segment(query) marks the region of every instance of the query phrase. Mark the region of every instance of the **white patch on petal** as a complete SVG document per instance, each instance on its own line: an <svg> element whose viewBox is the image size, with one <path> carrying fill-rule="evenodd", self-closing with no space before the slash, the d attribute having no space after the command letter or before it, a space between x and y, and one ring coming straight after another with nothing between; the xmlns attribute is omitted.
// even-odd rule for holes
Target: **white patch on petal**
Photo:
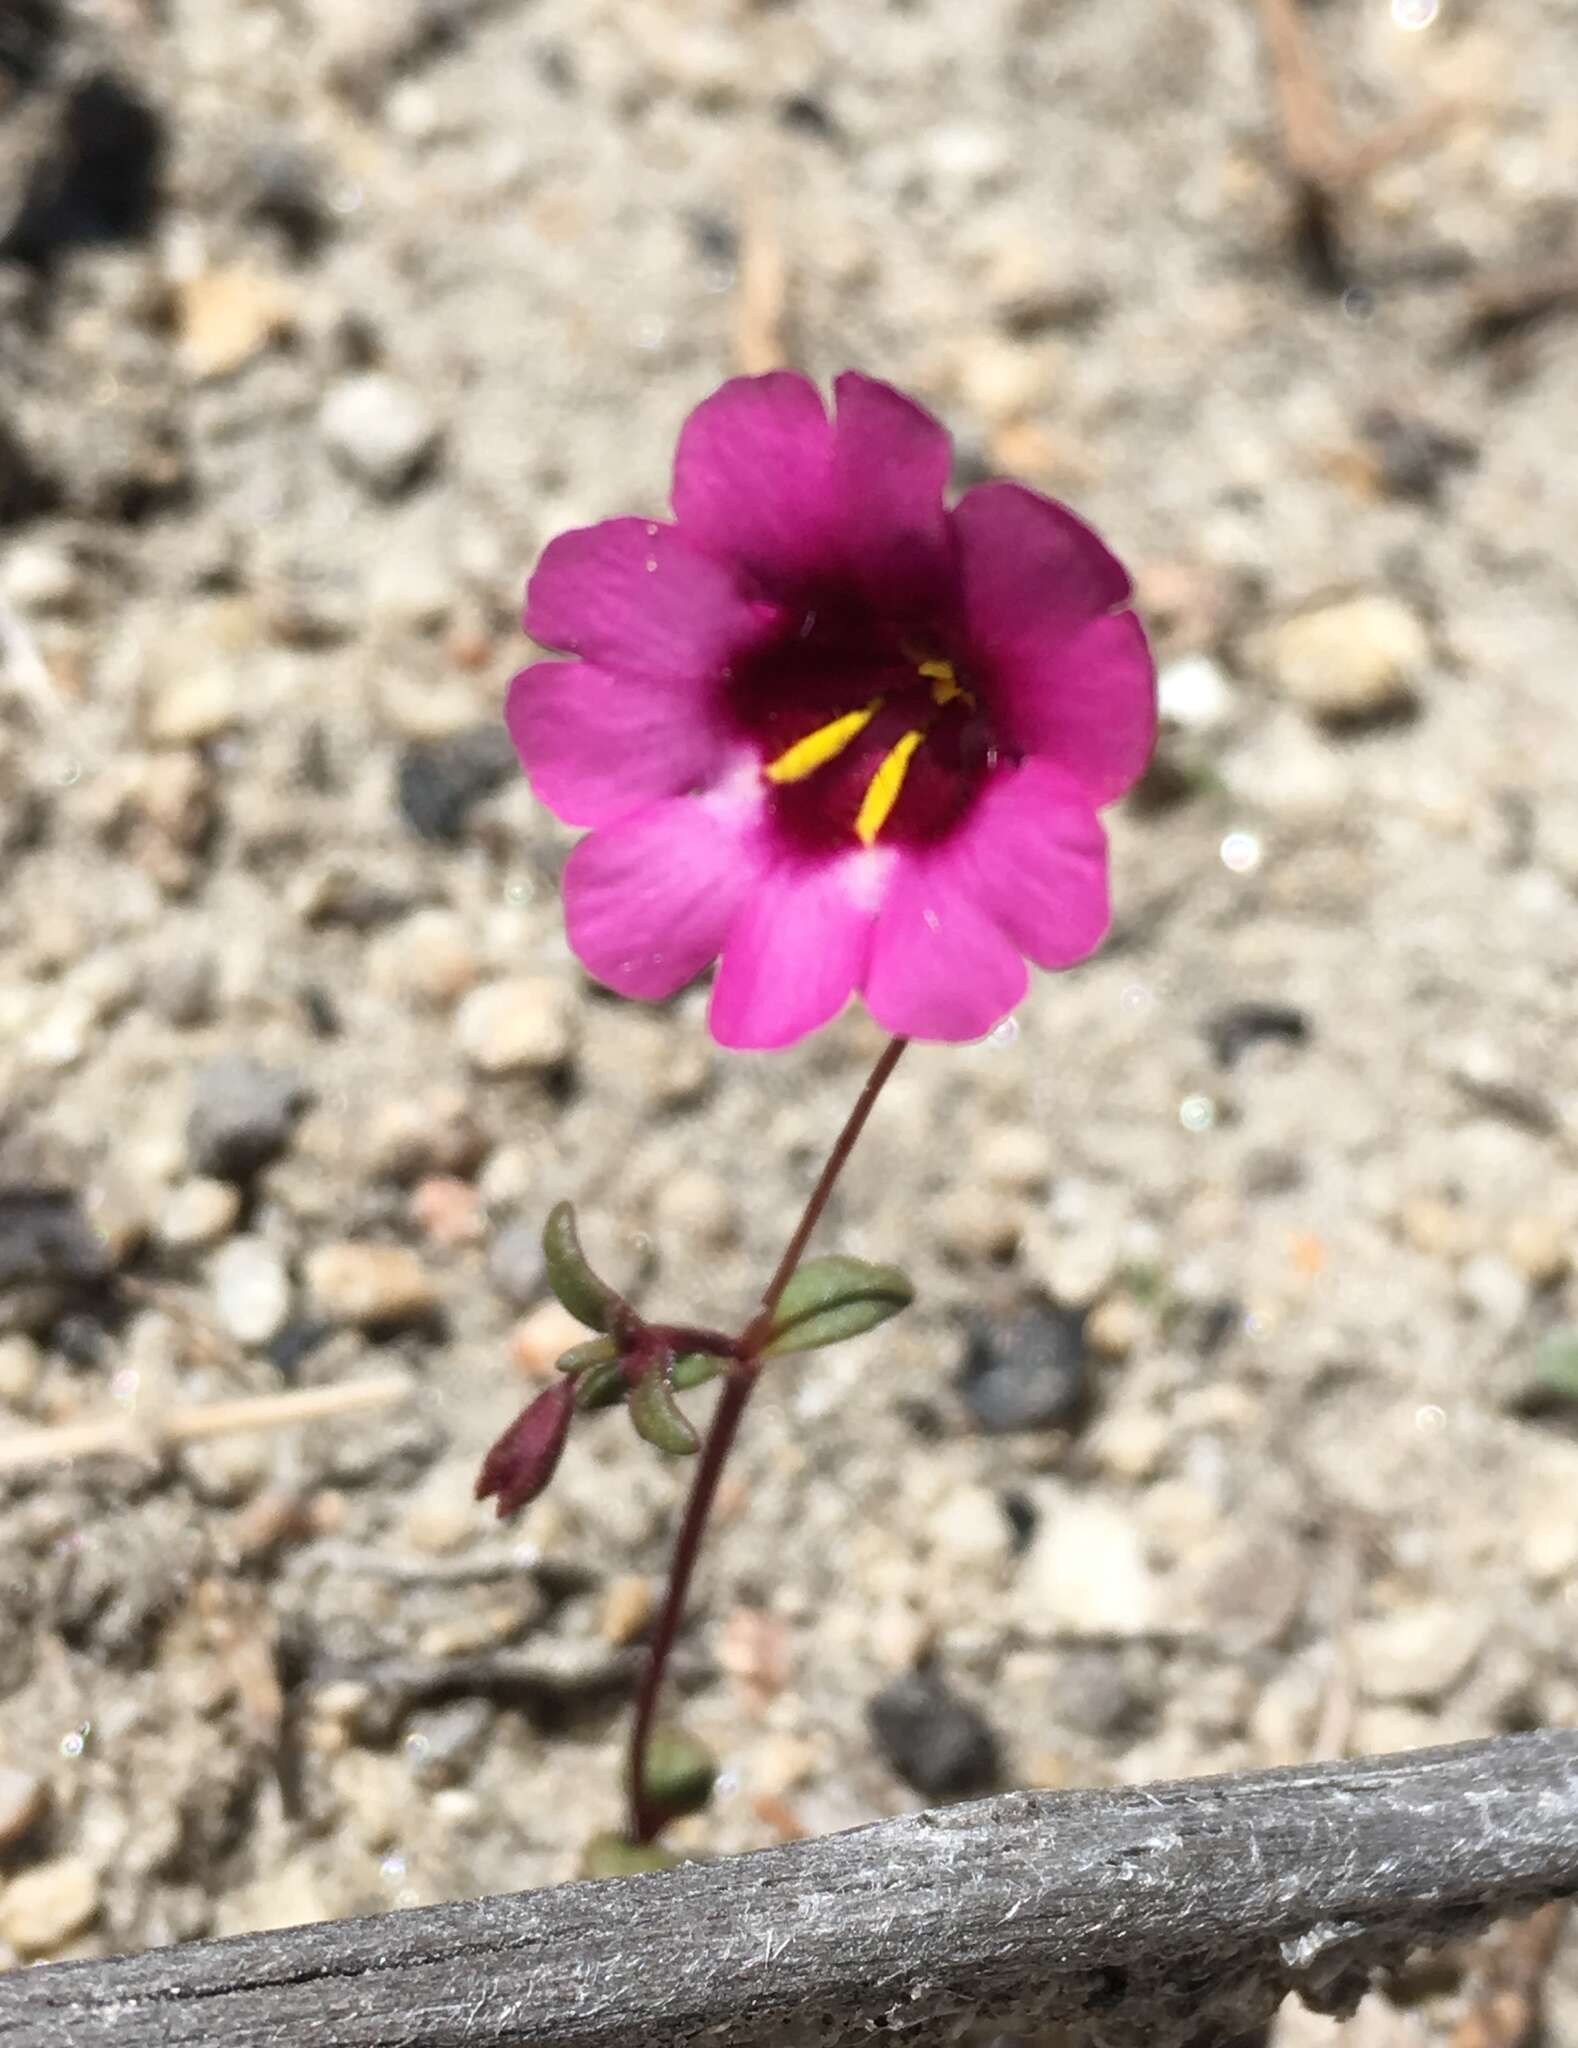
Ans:
<svg viewBox="0 0 1578 2048"><path fill-rule="evenodd" d="M895 850L878 845L847 855L839 864L839 880L856 905L873 915L880 909L897 857Z"/></svg>

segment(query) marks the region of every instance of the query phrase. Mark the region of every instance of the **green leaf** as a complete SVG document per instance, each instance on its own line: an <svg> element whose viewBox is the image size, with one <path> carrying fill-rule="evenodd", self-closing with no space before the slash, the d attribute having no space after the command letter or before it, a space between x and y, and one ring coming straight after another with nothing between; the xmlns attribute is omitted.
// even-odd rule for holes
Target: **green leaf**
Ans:
<svg viewBox="0 0 1578 2048"><path fill-rule="evenodd" d="M792 1276L775 1312L771 1334L760 1355L770 1356L807 1350L851 1339L874 1329L912 1303L914 1295L913 1285L900 1269L838 1254L806 1261Z"/></svg>
<svg viewBox="0 0 1578 2048"><path fill-rule="evenodd" d="M1539 1345L1533 1361L1534 1382L1541 1391L1565 1400L1578 1402L1578 1328L1566 1328L1553 1333Z"/></svg>
<svg viewBox="0 0 1578 2048"><path fill-rule="evenodd" d="M623 1305L622 1299L593 1272L580 1246L572 1204L566 1201L555 1204L544 1225L543 1246L548 1281L555 1296L572 1315L596 1331L611 1330Z"/></svg>
<svg viewBox="0 0 1578 2048"><path fill-rule="evenodd" d="M629 1392L628 1405L632 1421L639 1435L659 1449L671 1455L685 1456L694 1454L699 1448L699 1437L678 1406L663 1370L656 1366L645 1373Z"/></svg>
<svg viewBox="0 0 1578 2048"><path fill-rule="evenodd" d="M622 1366L617 1359L593 1365L585 1370L576 1380L576 1406L585 1413L612 1406L621 1401L628 1390Z"/></svg>
<svg viewBox="0 0 1578 2048"><path fill-rule="evenodd" d="M684 1859L678 1854L655 1843L633 1844L620 1835L605 1833L594 1837L583 1851L580 1868L582 1876L589 1879L625 1877L677 1868Z"/></svg>
<svg viewBox="0 0 1578 2048"><path fill-rule="evenodd" d="M700 1353L688 1353L677 1358L670 1370L669 1378L672 1388L682 1391L700 1386L719 1376L725 1369L727 1361L716 1355Z"/></svg>
<svg viewBox="0 0 1578 2048"><path fill-rule="evenodd" d="M706 1746L683 1729L664 1725L653 1732L646 1750L643 1772L643 1802L666 1820L699 1811L709 1803L717 1780L717 1764Z"/></svg>
<svg viewBox="0 0 1578 2048"><path fill-rule="evenodd" d="M560 1373L578 1374L598 1365L617 1359L619 1346L610 1337L597 1337L575 1345L566 1350L556 1362L556 1368Z"/></svg>

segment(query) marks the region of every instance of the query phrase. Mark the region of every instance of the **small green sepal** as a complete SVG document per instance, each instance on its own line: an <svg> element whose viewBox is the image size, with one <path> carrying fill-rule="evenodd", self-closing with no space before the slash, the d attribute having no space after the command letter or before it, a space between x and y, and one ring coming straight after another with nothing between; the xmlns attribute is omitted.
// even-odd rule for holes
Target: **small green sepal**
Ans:
<svg viewBox="0 0 1578 2048"><path fill-rule="evenodd" d="M582 1373L590 1368L618 1359L618 1344L610 1337L597 1337L577 1344L566 1350L555 1363L559 1372L574 1375Z"/></svg>
<svg viewBox="0 0 1578 2048"><path fill-rule="evenodd" d="M684 1391L706 1384L723 1373L728 1362L720 1356L703 1353L688 1353L676 1358L669 1374L670 1385L676 1390Z"/></svg>
<svg viewBox="0 0 1578 2048"><path fill-rule="evenodd" d="M911 1304L915 1288L899 1268L836 1254L809 1260L793 1274L777 1306L771 1332L760 1353L764 1357L809 1350L851 1339L873 1330Z"/></svg>
<svg viewBox="0 0 1578 2048"><path fill-rule="evenodd" d="M576 1381L576 1405L580 1411L589 1412L616 1405L626 1396L627 1384L622 1365L617 1359L594 1364L579 1375Z"/></svg>
<svg viewBox="0 0 1578 2048"><path fill-rule="evenodd" d="M692 1456L699 1448L699 1437L678 1406L662 1366L656 1366L645 1373L629 1391L628 1405L632 1421L639 1435L660 1450L675 1456Z"/></svg>
<svg viewBox="0 0 1578 2048"><path fill-rule="evenodd" d="M1553 1332L1537 1348L1533 1362L1533 1377L1536 1388L1547 1397L1569 1402L1578 1401L1578 1328L1565 1328Z"/></svg>
<svg viewBox="0 0 1578 2048"><path fill-rule="evenodd" d="M710 1749L686 1731L674 1726L664 1726L654 1730L647 1747L643 1777L643 1803L666 1821L703 1810L711 1799L719 1771Z"/></svg>
<svg viewBox="0 0 1578 2048"><path fill-rule="evenodd" d="M567 1200L554 1205L544 1225L543 1244L546 1272L551 1289L563 1306L577 1319L597 1331L611 1330L623 1306L622 1299L593 1272L583 1253L578 1236L573 1207Z"/></svg>
<svg viewBox="0 0 1578 2048"><path fill-rule="evenodd" d="M620 1835L605 1832L593 1838L582 1853L580 1874L589 1880L633 1876L677 1868L684 1859L678 1854L655 1843L633 1844Z"/></svg>

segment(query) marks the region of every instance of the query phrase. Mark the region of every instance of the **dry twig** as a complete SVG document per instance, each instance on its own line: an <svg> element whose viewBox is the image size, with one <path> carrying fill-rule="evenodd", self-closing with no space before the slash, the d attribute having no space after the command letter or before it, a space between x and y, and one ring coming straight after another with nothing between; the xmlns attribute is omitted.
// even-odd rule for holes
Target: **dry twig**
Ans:
<svg viewBox="0 0 1578 2048"><path fill-rule="evenodd" d="M1238 2039L1295 1989L1322 2011L1349 2011L1375 1975L1411 1951L1578 1890L1578 1733L1548 1731L1396 1757L1111 1791L1019 1793L650 1877L591 1883L34 1970L0 1979L0 2048L441 2048L672 2048L708 2040L742 2048L835 2048L883 2033L916 2044L951 2042L977 2017L1029 2031L1063 2022L1103 2048L1176 2048L1200 2038Z"/></svg>
<svg viewBox="0 0 1578 2048"><path fill-rule="evenodd" d="M156 1457L180 1445L225 1435L290 1427L391 1406L411 1395L411 1382L403 1376L387 1375L378 1378L177 1408L153 1419L122 1415L17 1432L0 1438L0 1473L98 1455Z"/></svg>
<svg viewBox="0 0 1578 2048"><path fill-rule="evenodd" d="M1271 73L1283 162L1294 189L1297 207L1296 241L1307 268L1324 289L1343 289L1351 280L1341 245L1342 209L1349 196L1391 162L1434 139L1460 112L1454 103L1444 102L1411 112L1360 142L1345 133L1320 55L1298 0L1257 0Z"/></svg>

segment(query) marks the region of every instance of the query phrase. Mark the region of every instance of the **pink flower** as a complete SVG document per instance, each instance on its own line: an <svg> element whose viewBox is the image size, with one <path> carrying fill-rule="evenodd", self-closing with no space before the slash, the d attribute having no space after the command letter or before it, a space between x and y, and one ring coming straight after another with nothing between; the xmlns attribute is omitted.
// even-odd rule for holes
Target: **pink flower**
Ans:
<svg viewBox="0 0 1578 2048"><path fill-rule="evenodd" d="M539 642L575 658L528 667L511 685L507 721L537 795L568 823L593 828L571 854L563 882L570 943L592 974L626 996L661 1000L718 959L709 1028L728 1047L781 1048L826 1023L858 992L884 1030L925 1039L965 1041L986 1034L1026 995L1027 964L1066 969L1095 950L1109 925L1106 843L1097 810L1126 791L1145 768L1154 738L1154 670L1124 569L1092 530L1062 506L1010 481L982 483L945 508L951 449L945 429L897 390L851 371L837 378L834 415L803 376L782 372L726 383L688 418L677 449L672 522L615 519L554 539L530 580L525 628Z"/></svg>

